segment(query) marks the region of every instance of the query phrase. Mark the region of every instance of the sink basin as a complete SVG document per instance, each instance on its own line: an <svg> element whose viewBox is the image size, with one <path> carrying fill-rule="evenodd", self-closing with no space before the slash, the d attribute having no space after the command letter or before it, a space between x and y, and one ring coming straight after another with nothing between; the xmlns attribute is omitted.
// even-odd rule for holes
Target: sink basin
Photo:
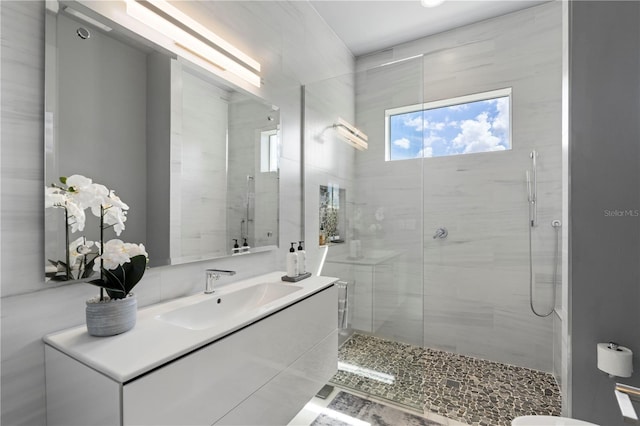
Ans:
<svg viewBox="0 0 640 426"><path fill-rule="evenodd" d="M247 313L258 309L272 302L302 289L301 287L289 284L277 283L262 283L232 291L209 294L207 300L184 306L157 316L158 320L192 330L202 330L212 327L229 318Z"/></svg>

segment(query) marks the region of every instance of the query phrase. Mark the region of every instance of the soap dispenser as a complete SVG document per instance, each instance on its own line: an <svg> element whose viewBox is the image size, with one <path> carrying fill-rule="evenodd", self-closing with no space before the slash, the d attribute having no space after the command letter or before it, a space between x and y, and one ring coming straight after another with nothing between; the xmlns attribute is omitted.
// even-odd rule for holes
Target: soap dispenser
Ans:
<svg viewBox="0 0 640 426"><path fill-rule="evenodd" d="M233 248L232 253L238 253L240 248L238 244L238 240L233 238L234 244Z"/></svg>
<svg viewBox="0 0 640 426"><path fill-rule="evenodd" d="M306 253L304 249L302 243L303 245L304 241L299 241L299 244L297 248L298 262L298 275L307 273L306 272Z"/></svg>
<svg viewBox="0 0 640 426"><path fill-rule="evenodd" d="M292 242L291 247L287 255L286 260L286 268L287 276L291 278L297 277L298 273L298 255L295 250L294 246L296 242Z"/></svg>
<svg viewBox="0 0 640 426"><path fill-rule="evenodd" d="M244 238L244 241L242 247L242 251L244 252L248 252L250 247L249 246L247 240L247 238Z"/></svg>

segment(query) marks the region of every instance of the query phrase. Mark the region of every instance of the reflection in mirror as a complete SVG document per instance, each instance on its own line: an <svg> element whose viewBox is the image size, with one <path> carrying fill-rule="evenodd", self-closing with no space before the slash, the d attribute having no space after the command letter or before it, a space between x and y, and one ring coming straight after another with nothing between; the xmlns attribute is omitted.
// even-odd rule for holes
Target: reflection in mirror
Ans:
<svg viewBox="0 0 640 426"><path fill-rule="evenodd" d="M348 143L342 131L346 129L339 123L352 123L360 128L355 119L355 80L352 74L311 83L304 87L304 131L305 233L307 259L309 264L319 264L328 245L328 257L338 250L346 250L348 245L354 238L354 230L352 218L354 211L353 199L355 195L354 187L357 153L362 153ZM368 133L368 129L362 128L364 132Z"/></svg>
<svg viewBox="0 0 640 426"><path fill-rule="evenodd" d="M280 115L278 108L225 82L203 70L108 21L105 26L79 19L63 7L57 13L47 10L46 22L45 107L45 185L58 184L61 176L84 175L114 191L129 207L122 236L116 236L113 229L105 230L104 241L116 238L146 245L150 266L176 264L274 248L278 245L278 216ZM64 209L45 209L45 256L56 263L67 259ZM70 233L68 240L73 241L82 236L92 241L99 241L99 220L88 211L85 230ZM240 250L234 250L234 240L238 240ZM46 260L48 271L56 267Z"/></svg>

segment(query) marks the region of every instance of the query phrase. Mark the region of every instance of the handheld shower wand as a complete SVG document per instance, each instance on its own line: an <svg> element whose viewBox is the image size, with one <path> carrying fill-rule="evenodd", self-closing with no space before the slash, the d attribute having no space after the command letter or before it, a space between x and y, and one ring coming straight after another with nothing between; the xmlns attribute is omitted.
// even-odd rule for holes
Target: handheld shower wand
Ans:
<svg viewBox="0 0 640 426"><path fill-rule="evenodd" d="M532 231L537 225L537 161L538 153L534 150L529 154L532 161L532 171L526 170L526 177L528 200L528 217L529 269L529 302L531 310L537 317L547 317L555 311L556 297L556 291L559 256L560 252L561 236L560 232L561 224L560 220L553 220L551 224L556 234L556 242L554 252L554 264L552 284L553 297L551 310L544 313L537 312L533 303L533 294L534 280L533 265L532 242Z"/></svg>

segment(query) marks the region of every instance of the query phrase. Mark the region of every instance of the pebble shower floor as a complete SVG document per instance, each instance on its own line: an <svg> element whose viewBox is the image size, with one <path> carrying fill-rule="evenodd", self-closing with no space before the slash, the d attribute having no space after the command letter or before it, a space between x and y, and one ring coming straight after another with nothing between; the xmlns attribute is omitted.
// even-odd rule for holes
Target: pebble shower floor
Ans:
<svg viewBox="0 0 640 426"><path fill-rule="evenodd" d="M509 426L513 418L524 415L561 415L560 391L554 377L550 374L538 371L411 345L356 333L340 347L338 356L339 364L338 373L331 379L331 383L398 404L422 413L433 412L449 418L472 425L502 425Z"/></svg>

